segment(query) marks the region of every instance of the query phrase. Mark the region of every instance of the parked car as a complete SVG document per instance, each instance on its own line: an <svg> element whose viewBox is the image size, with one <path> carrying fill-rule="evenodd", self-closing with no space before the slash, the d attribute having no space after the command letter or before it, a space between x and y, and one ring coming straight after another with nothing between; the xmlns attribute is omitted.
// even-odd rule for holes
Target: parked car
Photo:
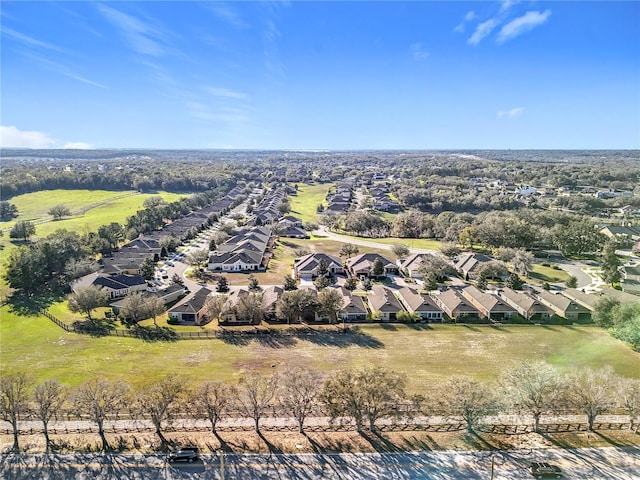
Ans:
<svg viewBox="0 0 640 480"><path fill-rule="evenodd" d="M558 478L562 477L562 473L560 467L555 465L544 462L532 462L530 466L530 470L532 475L539 479L549 477L553 477Z"/></svg>
<svg viewBox="0 0 640 480"><path fill-rule="evenodd" d="M168 462L176 462L180 461L193 462L199 458L199 451L198 447L188 446L180 448L180 449L169 454L167 458Z"/></svg>

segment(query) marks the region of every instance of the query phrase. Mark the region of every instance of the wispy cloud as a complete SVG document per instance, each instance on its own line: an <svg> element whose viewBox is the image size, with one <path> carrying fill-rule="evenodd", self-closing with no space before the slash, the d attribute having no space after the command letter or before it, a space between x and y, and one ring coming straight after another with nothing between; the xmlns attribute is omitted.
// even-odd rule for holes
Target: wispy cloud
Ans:
<svg viewBox="0 0 640 480"><path fill-rule="evenodd" d="M412 55L415 60L423 60L429 57L430 55L429 51L427 51L425 45L421 42L415 42L410 46L410 50Z"/></svg>
<svg viewBox="0 0 640 480"><path fill-rule="evenodd" d="M109 21L120 30L127 41L131 49L140 54L158 57L164 55L164 49L160 42L162 35L159 31L143 21L130 15L121 12L115 9L105 5L99 4L97 7L100 13Z"/></svg>
<svg viewBox="0 0 640 480"><path fill-rule="evenodd" d="M14 126L0 126L0 146L7 148L51 148L57 143L56 140L45 133L37 131L26 131L20 130Z"/></svg>
<svg viewBox="0 0 640 480"><path fill-rule="evenodd" d="M210 3L206 4L209 9L219 18L224 21L236 28L243 29L251 27L242 17L235 8L228 4L224 3L219 3Z"/></svg>
<svg viewBox="0 0 640 480"><path fill-rule="evenodd" d="M242 100L247 99L247 95L241 92L235 91L222 87L204 87L204 90L209 94L214 96L219 97L229 98Z"/></svg>
<svg viewBox="0 0 640 480"><path fill-rule="evenodd" d="M32 61L36 65L72 79L89 85L103 89L108 89L108 86L92 80L84 76L71 68L67 66L36 54L29 54L31 53L23 55Z"/></svg>
<svg viewBox="0 0 640 480"><path fill-rule="evenodd" d="M476 15L474 11L468 11L463 20L454 28L454 32L459 33L464 33L466 25L466 23L473 21L476 17Z"/></svg>
<svg viewBox="0 0 640 480"><path fill-rule="evenodd" d="M468 44L473 45L477 45L481 40L490 35L493 30L500 24L500 20L497 18L492 18L488 20L477 25L475 31L467 41Z"/></svg>
<svg viewBox="0 0 640 480"><path fill-rule="evenodd" d="M521 116L524 112L524 108L520 107L516 107L509 110L497 112L497 118L501 119L502 118L506 118L510 119L515 118Z"/></svg>
<svg viewBox="0 0 640 480"><path fill-rule="evenodd" d="M28 46L28 47L53 51L60 53L71 53L69 51L51 43L42 41L21 33L14 30L10 28L3 26L2 30L2 34L6 35L18 41L24 45Z"/></svg>
<svg viewBox="0 0 640 480"><path fill-rule="evenodd" d="M545 12L531 11L527 12L526 14L511 21L502 27L498 35L497 40L498 43L503 43L531 30L534 28L543 24L548 20L551 14L550 10L543 11Z"/></svg>
<svg viewBox="0 0 640 480"><path fill-rule="evenodd" d="M506 12L513 6L519 3L519 0L505 0L501 2L500 12L501 14Z"/></svg>

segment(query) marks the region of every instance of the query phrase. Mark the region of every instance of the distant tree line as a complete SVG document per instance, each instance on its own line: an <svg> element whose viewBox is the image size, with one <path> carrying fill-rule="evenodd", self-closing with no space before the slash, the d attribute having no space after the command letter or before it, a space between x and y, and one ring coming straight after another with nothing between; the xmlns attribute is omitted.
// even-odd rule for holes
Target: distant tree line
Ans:
<svg viewBox="0 0 640 480"><path fill-rule="evenodd" d="M616 408L628 415L630 430L637 430L637 418L640 411L640 380L617 376L609 366L597 371L582 367L562 374L554 367L544 362L529 362L506 369L495 383L489 384L464 376L452 376L422 394L408 395L406 375L380 366L341 370L323 378L317 370L301 367L287 368L283 374L247 374L236 385L214 379L191 387L179 376L170 375L136 389L124 381L95 378L71 389L52 378L36 384L25 372L0 377L0 417L11 424L13 431L13 449L19 452L19 423L29 418L40 420L48 451L55 446L49 435L49 425L52 420L73 413L92 422L97 426L103 450L111 449L105 433L105 421L113 418L151 421L162 447L168 443L163 433L174 420L185 418L208 419L212 434L218 436L218 422L229 417L252 418L256 432L260 432L260 421L269 414L295 418L299 432L304 432L306 421L311 417L330 417L332 422L350 420L358 432L378 430L378 422L385 418L400 423L435 414L456 419L464 424L469 432L475 431L488 416L514 412L533 417L535 433L541 431L541 422L546 418L552 421L555 415L570 413L585 415L588 429L593 430L598 416Z"/></svg>

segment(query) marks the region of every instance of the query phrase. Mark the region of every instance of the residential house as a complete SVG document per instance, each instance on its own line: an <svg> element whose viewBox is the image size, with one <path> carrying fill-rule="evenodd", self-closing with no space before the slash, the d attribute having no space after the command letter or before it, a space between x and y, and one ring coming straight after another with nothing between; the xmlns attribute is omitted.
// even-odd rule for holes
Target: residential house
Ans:
<svg viewBox="0 0 640 480"><path fill-rule="evenodd" d="M192 322L198 325L205 323L207 319L205 306L207 297L210 295L211 291L206 288L202 288L186 298L167 311L170 319L179 321L180 323Z"/></svg>
<svg viewBox="0 0 640 480"><path fill-rule="evenodd" d="M295 259L294 264L294 272L296 278L309 281L317 277L321 262L325 262L328 272L331 274L340 274L344 273L344 267L340 258L323 253L312 253Z"/></svg>
<svg viewBox="0 0 640 480"><path fill-rule="evenodd" d="M252 292L245 288L240 288L231 291L222 309L221 319L224 324L252 324L256 325L260 324L263 318L262 311L263 292L256 293ZM251 295L260 297L260 312L251 309L242 308L242 303L247 301Z"/></svg>
<svg viewBox="0 0 640 480"><path fill-rule="evenodd" d="M268 261L267 252L273 245L273 240L270 230L265 227L254 227L242 230L222 245L220 245L216 251L210 254L208 269L215 271L252 271L264 269Z"/></svg>
<svg viewBox="0 0 640 480"><path fill-rule="evenodd" d="M466 253L459 256L455 266L456 269L462 274L463 278L467 280L476 278L477 269L481 264L493 261L492 258L482 254L472 253Z"/></svg>
<svg viewBox="0 0 640 480"><path fill-rule="evenodd" d="M294 216L290 215L286 215L279 220L278 223L284 227L295 227L302 228L303 224L302 220Z"/></svg>
<svg viewBox="0 0 640 480"><path fill-rule="evenodd" d="M432 298L428 296L419 294L417 291L408 287L402 287L398 292L398 298L401 302L407 311L418 314L422 320L425 320L429 322L442 322L443 316L443 311L437 306Z"/></svg>
<svg viewBox="0 0 640 480"><path fill-rule="evenodd" d="M457 290L449 288L431 296L435 303L444 313L449 320L455 323L460 322L477 321L480 317L478 310L460 294Z"/></svg>
<svg viewBox="0 0 640 480"><path fill-rule="evenodd" d="M482 291L473 286L466 286L461 291L462 295L480 312L481 316L495 322L501 322L510 319L516 315L516 310L496 295Z"/></svg>
<svg viewBox="0 0 640 480"><path fill-rule="evenodd" d="M633 294L640 294L640 266L623 265L622 269L621 288L623 292Z"/></svg>
<svg viewBox="0 0 640 480"><path fill-rule="evenodd" d="M335 288L341 295L343 300L342 304L342 308L339 314L341 319L346 322L351 322L366 321L368 312L362 297L354 295L344 287L340 286Z"/></svg>
<svg viewBox="0 0 640 480"><path fill-rule="evenodd" d="M142 292L142 295L146 298L156 297L162 300L165 305L166 305L176 300L188 292L185 286L178 284L171 284L165 288L154 290L147 290ZM117 315L126 302L126 298L123 298L114 302L110 305L114 313Z"/></svg>
<svg viewBox="0 0 640 480"><path fill-rule="evenodd" d="M138 291L142 292L147 289L147 281L140 275L116 274L92 273L81 278L72 283L71 288L75 292L82 288L90 286L96 286L106 291L111 299L122 297Z"/></svg>
<svg viewBox="0 0 640 480"><path fill-rule="evenodd" d="M277 319L277 315L276 311L277 303L284 292L283 288L279 286L270 286L263 288L262 303L262 308L265 319L269 320L273 320Z"/></svg>
<svg viewBox="0 0 640 480"><path fill-rule="evenodd" d="M386 257L376 253L363 253L347 260L347 268L355 277L364 278L371 276L372 269L375 261L379 258L382 262L384 271L383 275L394 274L399 274L398 266Z"/></svg>
<svg viewBox="0 0 640 480"><path fill-rule="evenodd" d="M555 294L540 288L532 288L532 292L539 301L553 310L554 313L558 316L573 322L584 321L590 320L591 314L587 308L561 294Z"/></svg>
<svg viewBox="0 0 640 480"><path fill-rule="evenodd" d="M586 293L580 290L572 288L568 288L560 292L561 294L588 309L589 311L593 312L597 304L601 297L601 295L591 294Z"/></svg>
<svg viewBox="0 0 640 480"><path fill-rule="evenodd" d="M389 288L379 285L373 285L373 294L368 295L367 298L372 314L379 312L380 314L380 320L384 322L395 321L398 313L405 310L402 305Z"/></svg>
<svg viewBox="0 0 640 480"><path fill-rule="evenodd" d="M294 226L288 226L282 230L279 234L280 237L291 238L297 238L301 239L310 238L306 231L300 227Z"/></svg>
<svg viewBox="0 0 640 480"><path fill-rule="evenodd" d="M495 292L505 302L516 310L518 314L527 320L534 323L541 323L553 316L554 312L535 298L522 291L517 291L507 287L503 287Z"/></svg>
<svg viewBox="0 0 640 480"><path fill-rule="evenodd" d="M407 276L419 280L423 280L423 275L419 271L422 264L425 260L433 256L433 254L425 253L419 253L415 254L411 254L406 257L398 259L396 262L401 272Z"/></svg>

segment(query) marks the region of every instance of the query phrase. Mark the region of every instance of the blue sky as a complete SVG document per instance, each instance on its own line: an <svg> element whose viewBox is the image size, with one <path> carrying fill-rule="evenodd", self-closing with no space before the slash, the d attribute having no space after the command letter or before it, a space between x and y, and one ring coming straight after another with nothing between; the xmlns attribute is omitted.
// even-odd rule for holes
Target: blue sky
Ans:
<svg viewBox="0 0 640 480"><path fill-rule="evenodd" d="M50 148L405 149L640 148L640 1L552 2L533 1L473 2L342 2L83 2L1 1L1 146Z"/></svg>

